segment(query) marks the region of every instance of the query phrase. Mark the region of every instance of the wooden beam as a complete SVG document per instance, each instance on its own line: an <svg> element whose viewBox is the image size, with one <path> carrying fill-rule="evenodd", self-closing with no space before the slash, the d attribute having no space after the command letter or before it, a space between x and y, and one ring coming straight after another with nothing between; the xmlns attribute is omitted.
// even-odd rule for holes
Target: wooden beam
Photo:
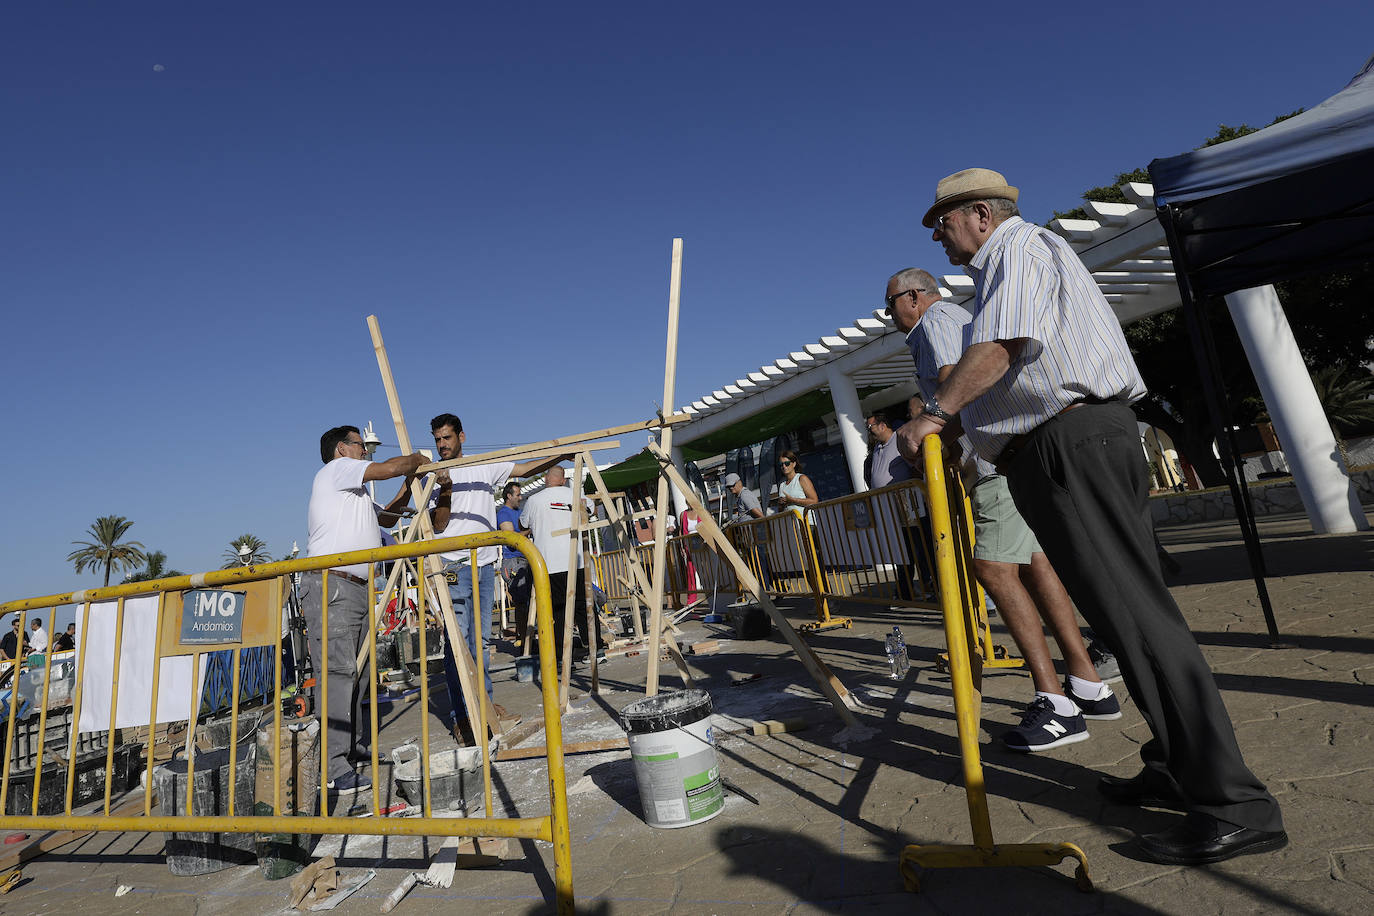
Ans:
<svg viewBox="0 0 1374 916"><path fill-rule="evenodd" d="M753 594L765 610L842 719L849 727L859 725L849 705L849 692L823 662L798 635L750 569L673 464L667 453L651 442L647 447L659 460L661 471L682 490L687 501L701 516L696 533L713 547L733 568L741 587Z"/></svg>
<svg viewBox="0 0 1374 916"><path fill-rule="evenodd" d="M493 732L500 735L503 724L496 715L482 684L472 685L474 663L453 612L451 598L443 578L442 563L436 553L425 557L430 574L440 580L434 584L450 648L455 660L466 710L470 720L479 703ZM376 315L369 315L367 320L401 450L405 454L412 453L411 445L389 361ZM431 517L425 505L416 505L420 536L432 539L434 535ZM412 495L417 499L424 493L416 479L412 484ZM473 608L475 619L472 624L474 631L480 630L481 615ZM478 647L483 646L486 634L478 633ZM427 670L427 660L421 659L422 672Z"/></svg>
<svg viewBox="0 0 1374 916"><path fill-rule="evenodd" d="M595 451L619 448L621 444L618 439L610 442L590 444L576 449L564 446L548 446L542 447L522 446L424 464L417 470L417 474L424 474L446 469L516 460L525 460L556 456L567 456L579 451Z"/></svg>
<svg viewBox="0 0 1374 916"><path fill-rule="evenodd" d="M595 753L629 748L628 738L620 737L608 739L567 744L562 747L564 755L584 753ZM499 762L503 761L525 759L546 756L548 747L541 745L516 748L509 748L498 751L494 759Z"/></svg>
<svg viewBox="0 0 1374 916"><path fill-rule="evenodd" d="M579 493L569 487L573 493L571 509L571 535L568 539L568 558L563 609L563 632L558 634L562 669L560 676L560 710L566 712L569 700L569 686L572 663L572 637L575 621L575 601L578 552L581 544L580 534L583 504ZM579 452L575 457L573 479L580 484L585 453Z"/></svg>
<svg viewBox="0 0 1374 916"><path fill-rule="evenodd" d="M671 497L669 479L660 473L659 478L654 526L653 577L652 589L649 594L650 610L649 632L652 643L648 661L646 696L654 696L658 691L658 641L661 631L660 623L662 611L665 572L666 526L667 514L671 513ZM674 238L672 247L667 335L662 410L671 410L674 399L683 242L682 238ZM661 428L659 445L665 453L671 453L672 427Z"/></svg>
<svg viewBox="0 0 1374 916"><path fill-rule="evenodd" d="M553 449L549 454L557 454L561 447L564 453L591 450L600 447L619 447L615 446L597 446L587 447L582 444L619 435L651 429L667 428L689 422L692 418L686 414L676 414L666 417L608 428L587 433L556 438L481 454L473 457L476 463L488 463L513 457L532 457L528 452ZM421 472L457 466L464 459L453 459L449 462L440 462L420 467ZM578 448L562 448L567 446L578 446Z"/></svg>

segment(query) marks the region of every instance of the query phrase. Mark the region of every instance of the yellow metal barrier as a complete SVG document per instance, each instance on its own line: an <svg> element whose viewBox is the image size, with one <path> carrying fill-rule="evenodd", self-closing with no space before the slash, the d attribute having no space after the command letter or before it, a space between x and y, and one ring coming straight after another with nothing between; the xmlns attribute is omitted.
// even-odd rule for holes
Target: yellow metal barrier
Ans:
<svg viewBox="0 0 1374 916"><path fill-rule="evenodd" d="M813 631L852 626L850 618L831 618L824 587L818 574L819 564L810 516L791 511L784 511L764 518L743 521L724 529L731 542L760 583L774 596L811 597L815 603L816 622L801 625L800 630Z"/></svg>
<svg viewBox="0 0 1374 916"><path fill-rule="evenodd" d="M815 531L816 554L826 595L858 602L936 609L936 586L928 530L919 517L918 501L926 492L925 482L912 480L815 504L807 512Z"/></svg>
<svg viewBox="0 0 1374 916"><path fill-rule="evenodd" d="M1075 877L1080 890L1092 890L1085 853L1074 843L996 844L992 832L978 744L984 653L979 635L986 622L980 619L981 597L967 553L960 545L972 543L970 518L965 511L956 511L962 493L957 474L947 474L940 438L931 434L922 445L941 605L945 628L958 734L973 841L972 845L938 844L908 845L900 855L899 867L908 891L919 891L922 867L989 867L1054 865L1069 857L1078 860Z"/></svg>
<svg viewBox="0 0 1374 916"><path fill-rule="evenodd" d="M53 653L45 659L30 814L8 814L22 669L14 662L5 735L3 773L0 777L0 830L136 831L404 836L486 836L542 840L553 844L555 906L560 915L574 912L569 827L549 585L545 561L527 538L499 531L175 577L10 602L0 605L0 614L17 613L24 628L30 611L46 609L51 633L58 605L81 604L82 625L76 665L62 814L39 815ZM240 703L240 653L244 647L271 646L275 661L271 699L275 722L274 748L280 748L282 720L281 610L284 602L283 577L299 572L321 571L321 646L328 646L327 584L333 567L384 562L501 544L522 552L533 574L550 799L550 814L541 817L491 818L490 772L486 773L486 818L435 817L431 809L428 746L429 701L424 618L425 589L419 588L422 734L420 773L424 793L420 817L380 817L378 793L374 788L372 818L322 815L247 815L234 811L234 793L230 791L226 816L192 815L193 791L187 790L187 814L171 816L152 814L154 741L157 730L162 661L189 656L191 692L188 727L192 732L201 706L197 685L202 662L211 651L233 649L229 755L230 773L236 773ZM89 690L85 680L92 605L114 601L113 666L109 697L105 774L111 775L118 735L119 694L127 598L157 595L147 747L147 784L141 817L111 810L112 779L106 779L102 809L95 813L74 813L73 798L82 705ZM183 644L179 625L184 593L201 594L213 586L243 586L241 643ZM366 654L371 668L371 777L377 787L376 593L369 584L370 623ZM320 724L321 808L328 811L328 728ZM328 660L325 651L316 671L321 714L327 713ZM283 788L280 755L273 750L274 810L281 811ZM186 785L193 786L195 740L188 745ZM480 666L475 685L483 690Z"/></svg>

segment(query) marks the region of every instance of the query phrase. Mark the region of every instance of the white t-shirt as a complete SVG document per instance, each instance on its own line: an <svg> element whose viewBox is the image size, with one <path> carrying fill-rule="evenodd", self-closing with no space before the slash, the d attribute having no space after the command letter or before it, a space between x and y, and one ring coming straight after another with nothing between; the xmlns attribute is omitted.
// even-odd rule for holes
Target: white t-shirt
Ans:
<svg viewBox="0 0 1374 916"><path fill-rule="evenodd" d="M381 547L381 538L377 514L380 507L372 499L364 484L364 474L370 462L346 457L339 457L332 460L317 472L313 482L308 512L308 541L306 555L313 557ZM366 564L355 564L338 569L359 576L367 576Z"/></svg>
<svg viewBox="0 0 1374 916"><path fill-rule="evenodd" d="M520 517L521 525L529 529L535 546L544 558L549 573L564 573L568 571L569 533L553 537L550 533L571 528L574 496L569 486L546 487L525 500ZM579 541L577 567L582 568L583 560Z"/></svg>
<svg viewBox="0 0 1374 916"><path fill-rule="evenodd" d="M46 651L49 643L47 632L41 626L36 630L32 630L30 634L30 639L31 651L37 653Z"/></svg>
<svg viewBox="0 0 1374 916"><path fill-rule="evenodd" d="M496 531L496 503L495 491L503 487L515 467L510 461L448 469L453 482L450 497L450 519L444 531L436 533L436 537L450 537ZM500 546L489 546L478 549L478 566L485 566L495 564L500 556ZM446 562L469 563L470 550L440 554ZM437 505L437 499L431 498L431 506Z"/></svg>

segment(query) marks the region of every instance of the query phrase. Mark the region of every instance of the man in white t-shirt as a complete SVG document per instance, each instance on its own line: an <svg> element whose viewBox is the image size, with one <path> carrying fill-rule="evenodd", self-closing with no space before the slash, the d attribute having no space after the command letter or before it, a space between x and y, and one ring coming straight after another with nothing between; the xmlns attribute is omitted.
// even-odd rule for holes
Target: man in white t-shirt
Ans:
<svg viewBox="0 0 1374 916"><path fill-rule="evenodd" d="M49 642L49 638L46 631L42 626L41 620L34 618L31 623L32 630L30 639L31 651L35 653L43 653L47 651Z"/></svg>
<svg viewBox="0 0 1374 916"><path fill-rule="evenodd" d="M520 516L520 524L529 529L535 546L544 558L549 574L557 661L561 664L566 613L566 597L572 517L575 495L566 482L566 471L560 465L548 469L545 487L526 500ZM574 586L574 627L583 646L590 646L585 629L585 583L580 542L578 546L576 582Z"/></svg>
<svg viewBox="0 0 1374 916"><path fill-rule="evenodd" d="M356 426L341 426L328 430L320 439L321 457L325 464L314 477L309 505L307 556L316 557L381 547L380 525L393 525L409 499L409 481L426 459L418 453L376 462L368 461L361 434ZM329 570L328 621L329 626L327 727L325 734L330 789L343 793L371 788L369 777L355 773L350 760L367 758L365 730L357 728L362 721L356 659L369 627L367 564L351 564ZM309 571L302 576L300 601L307 624L309 648L317 679L322 675L325 650L321 644L322 622L322 573ZM365 485L368 481L406 477L400 492L385 508L375 504Z"/></svg>
<svg viewBox="0 0 1374 916"><path fill-rule="evenodd" d="M564 456L557 456L520 463L497 462L446 469L438 473L430 504L436 539L496 531L496 494L512 476L523 477L541 472ZM477 586L480 614L472 614L473 576L470 550L441 554L455 617L474 659L490 636L490 611L494 596L495 566L501 556L500 546L486 546L477 550ZM451 703L450 726L456 740L463 744L475 741L475 732L469 720L452 651L445 642L445 670ZM446 412L431 419L431 429L440 462L460 458L466 437L460 418ZM483 664L484 688L489 698L493 697L489 666ZM492 704L499 718L510 719L502 705Z"/></svg>

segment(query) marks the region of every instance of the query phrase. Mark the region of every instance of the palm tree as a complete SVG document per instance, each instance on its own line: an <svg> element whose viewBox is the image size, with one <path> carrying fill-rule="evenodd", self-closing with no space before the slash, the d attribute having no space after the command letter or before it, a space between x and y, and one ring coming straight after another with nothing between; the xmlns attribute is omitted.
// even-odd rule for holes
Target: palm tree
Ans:
<svg viewBox="0 0 1374 916"><path fill-rule="evenodd" d="M229 569L244 565L253 565L271 561L271 557L266 548L266 542L251 533L247 533L233 539L223 557L225 561L222 569ZM244 547L249 548L245 553L240 550Z"/></svg>
<svg viewBox="0 0 1374 916"><path fill-rule="evenodd" d="M1329 422L1344 464L1349 468L1350 460L1343 434L1347 434L1374 423L1374 376L1345 364L1335 364L1312 373L1312 380L1319 400Z"/></svg>
<svg viewBox="0 0 1374 916"><path fill-rule="evenodd" d="M104 566L104 586L108 587L111 572L134 568L145 560L143 545L136 541L120 542L133 523L123 516L101 516L89 527L90 541L72 541L80 548L70 553L67 559L73 563L78 574L89 568L96 570Z"/></svg>
<svg viewBox="0 0 1374 916"><path fill-rule="evenodd" d="M126 583L134 582L149 581L162 578L184 575L180 570L166 569L166 554L161 551L153 551L146 554L144 569L137 572L126 575L124 579Z"/></svg>

